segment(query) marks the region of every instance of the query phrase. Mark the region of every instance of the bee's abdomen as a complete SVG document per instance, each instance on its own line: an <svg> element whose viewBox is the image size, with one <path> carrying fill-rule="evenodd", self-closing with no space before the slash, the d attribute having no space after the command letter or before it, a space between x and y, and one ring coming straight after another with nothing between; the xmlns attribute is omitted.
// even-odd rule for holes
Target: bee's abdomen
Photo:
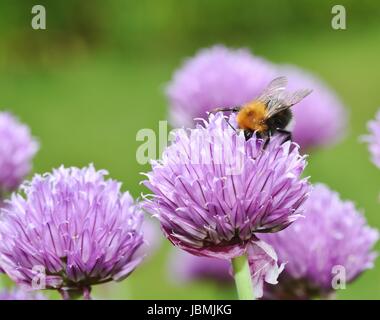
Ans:
<svg viewBox="0 0 380 320"><path fill-rule="evenodd" d="M267 120L266 122L270 131L276 131L276 129L285 129L286 127L290 122L292 118L292 114L290 110L288 109L285 110L280 112Z"/></svg>

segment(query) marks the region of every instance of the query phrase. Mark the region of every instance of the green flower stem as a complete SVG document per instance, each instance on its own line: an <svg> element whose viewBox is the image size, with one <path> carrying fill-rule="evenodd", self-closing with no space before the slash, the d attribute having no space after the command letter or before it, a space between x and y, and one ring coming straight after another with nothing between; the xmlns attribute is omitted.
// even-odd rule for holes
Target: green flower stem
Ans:
<svg viewBox="0 0 380 320"><path fill-rule="evenodd" d="M238 295L239 300L254 300L254 298L251 278L248 260L246 255L245 255L232 259L232 264L234 272L234 276Z"/></svg>

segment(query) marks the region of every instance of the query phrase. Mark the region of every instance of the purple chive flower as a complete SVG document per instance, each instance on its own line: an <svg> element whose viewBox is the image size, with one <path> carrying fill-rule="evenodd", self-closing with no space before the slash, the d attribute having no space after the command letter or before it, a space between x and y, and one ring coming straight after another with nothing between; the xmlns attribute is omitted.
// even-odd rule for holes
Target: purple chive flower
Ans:
<svg viewBox="0 0 380 320"><path fill-rule="evenodd" d="M29 173L31 169L31 161L38 150L39 146L37 141L32 137L29 128L25 125L21 123L12 115L6 112L0 112L0 203L1 201L1 193L14 191Z"/></svg>
<svg viewBox="0 0 380 320"><path fill-rule="evenodd" d="M207 112L218 107L223 107L236 106L248 102L258 95L275 76L273 65L263 59L253 56L248 50L242 49L233 50L222 46L215 46L208 49L201 50L192 58L187 60L181 68L175 72L173 79L167 87L166 92L170 105L170 116L172 125L176 127L193 127L193 118L207 118Z"/></svg>
<svg viewBox="0 0 380 320"><path fill-rule="evenodd" d="M273 246L277 253L280 261L286 263L285 270L281 275L277 286L266 286L266 298L291 299L307 299L315 297L326 297L334 291L333 284L334 276L341 272L339 268L344 268L345 281L350 282L360 275L365 269L372 268L376 255L372 250L374 245L378 239L378 232L368 226L364 217L355 207L351 201L342 201L338 194L321 184L317 184L305 204L305 218L298 219L293 225L279 233L259 236L261 239Z"/></svg>
<svg viewBox="0 0 380 320"><path fill-rule="evenodd" d="M72 293L82 292L87 296L92 286L114 280L118 281L127 277L142 260L142 256L134 254L143 242L142 231L143 213L135 204L129 193L120 192L121 184L116 181L104 179L108 172L103 170L98 171L91 165L82 169L62 167L44 175L37 175L29 182L24 183L21 189L24 193L14 194L2 212L2 220L0 224L0 260L2 268L15 283L36 289L33 285L36 275L45 274L46 289L58 289L66 299Z"/></svg>
<svg viewBox="0 0 380 320"><path fill-rule="evenodd" d="M337 142L344 136L348 117L347 112L342 103L332 90L326 86L323 82L313 75L302 70L294 66L279 66L278 75L285 75L288 79L289 83L288 87L289 91L294 91L301 87L312 88L313 92L298 104L292 108L294 118L293 139L296 142L304 149L314 148L315 147L331 145Z"/></svg>
<svg viewBox="0 0 380 320"><path fill-rule="evenodd" d="M254 137L246 141L243 134L238 135L227 123L222 114L210 115L209 122L197 125L196 129L179 130L175 133L174 142L164 151L162 160L152 162L152 171L147 176L146 186L154 193L153 197L145 203L145 208L158 218L165 236L176 246L195 255L227 259L231 259L244 254L248 254L256 297L260 296L263 281L275 283L276 277L281 270L276 263L276 256L271 248L256 238L256 233L280 231L298 218L302 210L302 204L307 197L309 189L308 181L300 177L306 164L305 158L299 155L298 145L288 142L281 145L282 139L274 137L264 151L264 140ZM234 122L234 116L230 116L230 122Z"/></svg>
<svg viewBox="0 0 380 320"><path fill-rule="evenodd" d="M209 111L219 107L228 107L241 105L256 98L271 80L278 76L284 76L288 78L290 91L301 88L313 88L313 93L294 107L294 140L300 145L303 150L314 147L327 145L337 142L344 134L347 121L347 113L338 97L321 81L311 74L291 66L279 66L253 55L247 50L242 49L234 50L221 46L216 46L211 48L202 50L176 71L172 80L167 87L166 94L170 104L171 124L176 127L192 127L194 118L206 118Z"/></svg>
<svg viewBox="0 0 380 320"><path fill-rule="evenodd" d="M231 264L228 260L205 257L201 257L190 254L182 250L176 250L178 249L172 251L169 261L169 277L180 283L185 282L189 282L197 280L213 280L223 285L227 285L233 283L233 278L231 274Z"/></svg>
<svg viewBox="0 0 380 320"><path fill-rule="evenodd" d="M371 133L369 135L364 137L364 141L368 142L369 146L369 150L371 154L372 160L372 161L376 166L380 168L380 111L378 111L377 115L376 113L376 118L368 123L368 129Z"/></svg>
<svg viewBox="0 0 380 320"><path fill-rule="evenodd" d="M41 293L32 292L23 290L20 288L13 288L10 290L4 290L0 292L0 300L47 300L47 298Z"/></svg>

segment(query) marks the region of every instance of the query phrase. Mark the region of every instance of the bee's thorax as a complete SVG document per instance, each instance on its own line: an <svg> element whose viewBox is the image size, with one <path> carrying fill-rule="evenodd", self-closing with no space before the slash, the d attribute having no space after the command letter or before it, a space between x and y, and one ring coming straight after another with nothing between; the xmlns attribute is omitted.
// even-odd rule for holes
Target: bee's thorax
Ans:
<svg viewBox="0 0 380 320"><path fill-rule="evenodd" d="M244 105L237 115L236 121L240 129L260 132L264 132L268 130L268 126L265 122L266 114L266 108L265 104L259 101L254 101Z"/></svg>

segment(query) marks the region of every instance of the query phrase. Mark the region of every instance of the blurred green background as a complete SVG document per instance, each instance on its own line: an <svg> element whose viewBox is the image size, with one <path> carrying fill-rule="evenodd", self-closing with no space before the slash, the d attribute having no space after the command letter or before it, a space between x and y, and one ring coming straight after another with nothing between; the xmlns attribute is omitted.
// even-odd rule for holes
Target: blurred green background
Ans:
<svg viewBox="0 0 380 320"><path fill-rule="evenodd" d="M80 166L93 162L97 168L106 168L113 178L123 181L124 187L137 197L145 190L138 184L143 178L139 173L149 170L149 166L140 166L135 160L135 152L140 143L136 141L136 132L142 128L158 129L158 121L167 118L167 105L163 93L164 85L185 57L193 55L197 49L219 43L237 47L248 47L255 53L276 62L292 63L312 71L324 79L342 98L350 112L350 125L348 137L338 145L326 150L315 151L310 156L307 172L313 182L324 182L341 193L342 197L352 199L365 213L371 225L380 228L380 171L371 164L366 146L357 141L359 136L366 133L366 122L373 117L380 104L380 4L374 0L354 1L339 1L347 10L347 30L335 30L331 28L331 8L337 1L262 0L258 1L200 0L169 0L55 1L0 0L0 109L12 111L31 127L34 135L41 141L41 149L34 162L34 172L45 172L62 164ZM161 249L124 282L95 288L94 296L99 298L138 299L211 299L234 298L234 291L205 282L179 286L168 280L166 262L171 246L165 239ZM345 290L338 291L338 298L380 298L380 262L376 268L366 272ZM32 17L31 8L37 3L45 6L47 13L47 30L33 30L30 26Z"/></svg>

